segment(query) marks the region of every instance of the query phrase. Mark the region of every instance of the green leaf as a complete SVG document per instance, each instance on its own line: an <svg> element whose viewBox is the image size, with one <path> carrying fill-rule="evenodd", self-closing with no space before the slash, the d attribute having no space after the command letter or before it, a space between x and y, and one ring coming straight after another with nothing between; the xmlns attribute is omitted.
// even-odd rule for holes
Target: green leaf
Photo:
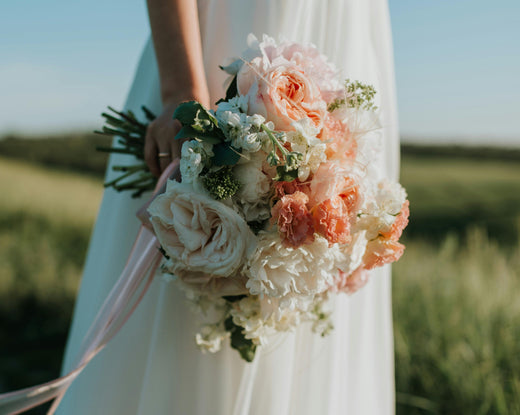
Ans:
<svg viewBox="0 0 520 415"><path fill-rule="evenodd" d="M291 182L297 178L298 176L298 170L296 169L297 170L286 171L285 166L278 166L277 169L277 175L274 179L274 180L279 181Z"/></svg>
<svg viewBox="0 0 520 415"><path fill-rule="evenodd" d="M218 125L218 121L203 105L196 101L188 101L180 104L173 113L173 118L179 120L183 126L190 126L198 131L205 132L214 130Z"/></svg>
<svg viewBox="0 0 520 415"><path fill-rule="evenodd" d="M202 105L196 101L187 101L189 102L184 102L179 105L174 112L173 118L179 120L183 126L184 125L191 126L193 123L193 121L197 114L197 111L201 109Z"/></svg>
<svg viewBox="0 0 520 415"><path fill-rule="evenodd" d="M195 117L193 121L192 127L196 130L202 132L212 131L215 126L210 118L210 114L206 111L202 110L198 110Z"/></svg>
<svg viewBox="0 0 520 415"><path fill-rule="evenodd" d="M236 74L226 91L225 99L221 99L216 103L217 105L222 102L228 101L238 95L237 78Z"/></svg>
<svg viewBox="0 0 520 415"><path fill-rule="evenodd" d="M224 324L227 331L231 333L230 339L231 343L231 347L238 351L241 356L244 360L248 362L252 362L254 358L256 350L256 345L250 339L246 339L243 333L243 329L239 326L235 325L231 316L226 319Z"/></svg>
<svg viewBox="0 0 520 415"><path fill-rule="evenodd" d="M240 158L240 153L229 145L230 144L223 142L213 145L213 151L214 155L212 159L213 164L217 166L231 166L237 164Z"/></svg>
<svg viewBox="0 0 520 415"><path fill-rule="evenodd" d="M215 132L206 133L197 131L190 126L183 126L175 137L175 139L198 139L202 141L206 142L210 144L214 144L221 143L222 139L221 137L215 134Z"/></svg>

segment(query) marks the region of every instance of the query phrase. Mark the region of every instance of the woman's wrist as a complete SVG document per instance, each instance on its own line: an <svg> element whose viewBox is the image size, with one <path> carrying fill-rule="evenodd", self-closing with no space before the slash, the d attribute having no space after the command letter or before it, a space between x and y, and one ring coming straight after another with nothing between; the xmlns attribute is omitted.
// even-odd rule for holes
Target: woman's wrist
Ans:
<svg viewBox="0 0 520 415"><path fill-rule="evenodd" d="M179 89L164 89L161 93L163 108L177 107L181 102L195 100L208 107L210 104L209 93L207 88L203 87L193 88L189 88L183 87L181 92Z"/></svg>

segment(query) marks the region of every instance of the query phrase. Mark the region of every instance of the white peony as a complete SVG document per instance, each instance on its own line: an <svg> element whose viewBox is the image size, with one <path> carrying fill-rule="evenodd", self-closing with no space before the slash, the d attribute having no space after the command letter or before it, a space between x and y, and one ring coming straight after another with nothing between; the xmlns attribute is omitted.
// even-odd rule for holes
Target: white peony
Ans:
<svg viewBox="0 0 520 415"><path fill-rule="evenodd" d="M332 283L337 272L337 264L345 261L344 255L337 244L330 247L328 241L319 235L315 235L315 241L310 244L303 245L297 248L287 247L282 244L277 233L262 233L259 238L257 250L247 263L246 274L249 278L246 286L253 295L267 296L279 299L281 308L298 309L306 310L312 302L314 295L325 292Z"/></svg>
<svg viewBox="0 0 520 415"><path fill-rule="evenodd" d="M165 193L156 197L150 205L148 210L155 233L162 247L171 260L171 272L182 278L191 275L206 274L217 277L229 277L235 275L241 268L246 260L255 250L256 238L242 217L232 209L204 194L194 192L189 185L172 181L168 181Z"/></svg>

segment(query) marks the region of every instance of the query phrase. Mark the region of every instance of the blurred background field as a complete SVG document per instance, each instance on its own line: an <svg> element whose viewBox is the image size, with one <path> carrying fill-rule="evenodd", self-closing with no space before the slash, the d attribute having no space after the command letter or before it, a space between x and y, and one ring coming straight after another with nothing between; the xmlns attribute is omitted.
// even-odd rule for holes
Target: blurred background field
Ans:
<svg viewBox="0 0 520 415"><path fill-rule="evenodd" d="M412 215L406 238L407 249L403 258L394 267L393 287L397 404L398 414L520 414L520 302L515 299L520 290L520 151L514 149L406 146L402 149L402 183L408 190ZM106 155L93 151L104 139L86 133L45 138L7 137L0 141L0 324L0 393L51 379L58 374L75 296L90 232L102 194L102 180Z"/></svg>

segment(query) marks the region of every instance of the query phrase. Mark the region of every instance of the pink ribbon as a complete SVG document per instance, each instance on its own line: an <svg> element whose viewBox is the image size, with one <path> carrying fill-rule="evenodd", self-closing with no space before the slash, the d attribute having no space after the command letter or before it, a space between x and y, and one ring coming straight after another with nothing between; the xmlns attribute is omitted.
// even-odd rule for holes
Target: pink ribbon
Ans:
<svg viewBox="0 0 520 415"><path fill-rule="evenodd" d="M104 302L82 342L81 348L72 370L64 376L46 383L16 391L0 395L0 414L17 414L28 410L55 398L47 415L53 415L70 385L86 366L107 344L121 329L138 305L150 286L156 270L161 262L162 256L159 250L160 245L150 226L146 209L153 199L159 194L163 192L168 178L180 179L179 166L179 159L176 159L168 166L159 179L152 198L140 209L137 215L142 222L125 266L120 276Z"/></svg>

